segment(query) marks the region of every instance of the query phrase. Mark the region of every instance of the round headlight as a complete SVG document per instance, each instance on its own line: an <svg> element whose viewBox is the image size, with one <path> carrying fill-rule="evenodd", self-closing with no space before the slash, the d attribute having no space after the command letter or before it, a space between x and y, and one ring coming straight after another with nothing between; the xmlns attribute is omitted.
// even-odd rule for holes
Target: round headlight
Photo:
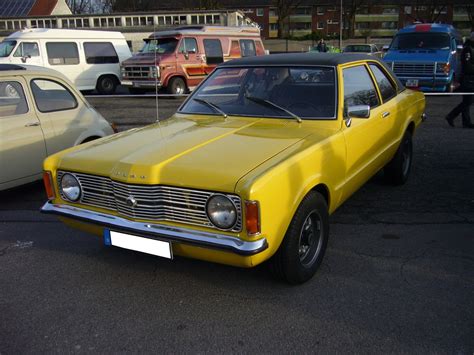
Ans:
<svg viewBox="0 0 474 355"><path fill-rule="evenodd" d="M81 187L78 180L71 174L67 173L62 176L61 181L61 189L64 195L68 200L72 201L76 201L80 198L81 194Z"/></svg>
<svg viewBox="0 0 474 355"><path fill-rule="evenodd" d="M223 229L231 229L235 224L237 220L237 211L235 206L233 202L228 197L224 195L217 194L212 196L208 200L206 208L208 217L212 224L218 228Z"/></svg>

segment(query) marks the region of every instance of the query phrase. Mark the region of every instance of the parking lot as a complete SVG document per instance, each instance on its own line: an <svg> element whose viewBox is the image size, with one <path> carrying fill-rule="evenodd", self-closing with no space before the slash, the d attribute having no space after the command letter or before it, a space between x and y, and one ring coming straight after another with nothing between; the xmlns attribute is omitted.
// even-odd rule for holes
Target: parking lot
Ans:
<svg viewBox="0 0 474 355"><path fill-rule="evenodd" d="M474 353L474 129L461 129L461 119L457 119L455 129L449 127L443 117L462 98L453 96L434 96L427 99L427 121L421 126L414 139L414 163L408 183L399 187L388 186L378 174L332 215L329 246L321 268L312 280L302 286L289 286L273 280L265 264L254 269L242 269L181 258L171 261L103 245L100 239L65 226L53 216L39 214L39 209L46 200L41 181L0 194L0 354L59 352L147 352L168 353L196 352L312 353L319 352L396 353L407 352ZM152 123L170 116L183 100L167 98L158 100L159 115L154 98L104 98L96 96L89 98L90 103L121 130Z"/></svg>

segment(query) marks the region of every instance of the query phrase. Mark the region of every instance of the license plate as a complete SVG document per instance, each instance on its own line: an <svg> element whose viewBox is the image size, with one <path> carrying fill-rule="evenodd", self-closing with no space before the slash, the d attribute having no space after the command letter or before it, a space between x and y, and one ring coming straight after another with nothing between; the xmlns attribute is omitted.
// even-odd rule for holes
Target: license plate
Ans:
<svg viewBox="0 0 474 355"><path fill-rule="evenodd" d="M173 258L172 252L171 243L163 241L141 237L137 236L114 231L104 230L104 245L110 245L126 249L145 253L169 259Z"/></svg>
<svg viewBox="0 0 474 355"><path fill-rule="evenodd" d="M419 83L417 79L408 79L406 82L405 86L408 87L418 87L419 85Z"/></svg>
<svg viewBox="0 0 474 355"><path fill-rule="evenodd" d="M122 80L121 83L122 85L127 86L131 86L133 85L132 81L124 80Z"/></svg>

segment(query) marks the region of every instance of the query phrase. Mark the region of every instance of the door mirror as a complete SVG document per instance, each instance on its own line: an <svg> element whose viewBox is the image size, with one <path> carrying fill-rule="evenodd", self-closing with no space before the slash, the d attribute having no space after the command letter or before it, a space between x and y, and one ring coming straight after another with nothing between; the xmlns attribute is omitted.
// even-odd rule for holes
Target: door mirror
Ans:
<svg viewBox="0 0 474 355"><path fill-rule="evenodd" d="M21 59L22 63L26 63L27 61L27 59L31 58L31 55L24 55L26 56L22 56Z"/></svg>
<svg viewBox="0 0 474 355"><path fill-rule="evenodd" d="M357 105L353 106L348 106L347 111L346 117L353 118L369 118L370 116L370 106L366 105Z"/></svg>
<svg viewBox="0 0 474 355"><path fill-rule="evenodd" d="M189 52L185 51L182 52L186 60L189 60Z"/></svg>
<svg viewBox="0 0 474 355"><path fill-rule="evenodd" d="M383 52L387 52L389 49L389 45L383 45L382 50Z"/></svg>
<svg viewBox="0 0 474 355"><path fill-rule="evenodd" d="M456 47L457 51L462 51L463 47L462 45L457 45Z"/></svg>

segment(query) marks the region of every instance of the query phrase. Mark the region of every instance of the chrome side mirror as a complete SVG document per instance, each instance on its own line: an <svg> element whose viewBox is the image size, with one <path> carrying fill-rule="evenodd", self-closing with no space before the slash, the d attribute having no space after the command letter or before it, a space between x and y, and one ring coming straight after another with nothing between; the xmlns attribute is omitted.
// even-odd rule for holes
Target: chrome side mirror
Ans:
<svg viewBox="0 0 474 355"><path fill-rule="evenodd" d="M369 118L370 116L370 106L366 105L356 105L354 106L349 106L347 110L347 116L353 118Z"/></svg>
<svg viewBox="0 0 474 355"><path fill-rule="evenodd" d="M383 45L382 50L384 52L388 51L389 47L389 45Z"/></svg>

